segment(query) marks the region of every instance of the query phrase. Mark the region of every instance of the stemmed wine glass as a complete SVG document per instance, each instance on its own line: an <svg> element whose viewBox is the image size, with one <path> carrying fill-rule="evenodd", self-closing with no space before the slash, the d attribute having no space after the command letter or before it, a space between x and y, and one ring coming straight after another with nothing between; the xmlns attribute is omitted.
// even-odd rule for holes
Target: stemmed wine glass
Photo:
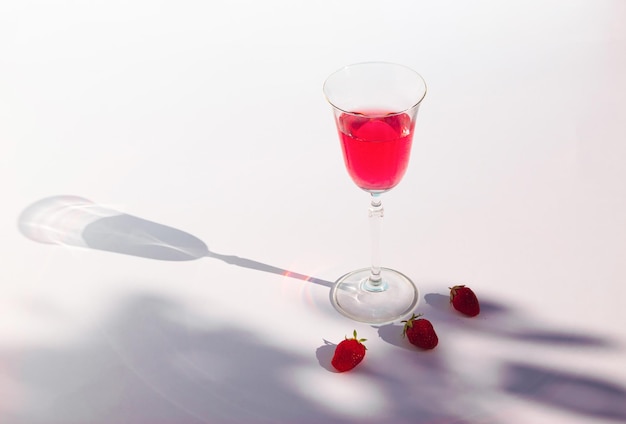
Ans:
<svg viewBox="0 0 626 424"><path fill-rule="evenodd" d="M332 107L339 136L345 165L350 176L356 185L370 194L371 200L369 210L372 244L371 266L350 272L339 278L331 290L332 303L337 310L346 316L355 320L372 324L382 324L395 321L411 313L418 303L418 291L414 284L405 274L380 266L380 229L383 212L381 194L391 189L399 183L405 173L409 160L416 117L420 105L426 93L426 84L420 75L406 66L383 62L366 62L347 66L330 75L324 83L323 90L326 98Z"/></svg>

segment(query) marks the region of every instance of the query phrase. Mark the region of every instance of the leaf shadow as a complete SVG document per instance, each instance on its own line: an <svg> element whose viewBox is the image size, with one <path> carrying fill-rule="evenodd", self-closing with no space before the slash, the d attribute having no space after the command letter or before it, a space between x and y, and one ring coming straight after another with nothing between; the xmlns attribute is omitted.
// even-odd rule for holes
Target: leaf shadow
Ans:
<svg viewBox="0 0 626 424"><path fill-rule="evenodd" d="M215 326L191 315L182 305L163 297L148 295L138 295L124 300L115 312L79 340L63 346L42 346L16 350L0 349L0 362L17 365L7 369L12 379L20 379L21 407L0 413L3 422L14 424L132 423L137 424L171 423L190 424L242 422L311 422L312 417L318 422L347 423L343 417L313 401L296 383L282 378L291 368L307 366L308 359L266 344L253 334L238 327Z"/></svg>
<svg viewBox="0 0 626 424"><path fill-rule="evenodd" d="M594 377L527 364L516 362L512 362L505 365L501 386L505 392L539 403L564 409L574 413L596 418L616 420L623 422L626 418L626 389L619 385Z"/></svg>
<svg viewBox="0 0 626 424"><path fill-rule="evenodd" d="M485 333L508 339L544 344L578 347L602 347L607 348L613 346L610 341L600 336L585 334L573 331L566 331L547 328L545 323L535 324L528 318L522 316L511 308L490 299L480 299L481 311L477 317L468 317L457 312L450 305L448 296L438 293L429 293L425 296L425 302L430 308L428 314L436 318L438 323L459 327L463 322L464 330Z"/></svg>

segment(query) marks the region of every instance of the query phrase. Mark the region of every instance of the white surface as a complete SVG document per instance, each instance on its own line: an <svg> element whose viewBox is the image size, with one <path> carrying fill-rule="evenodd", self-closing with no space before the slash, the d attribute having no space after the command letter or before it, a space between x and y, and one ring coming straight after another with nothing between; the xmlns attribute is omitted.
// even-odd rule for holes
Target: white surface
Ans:
<svg viewBox="0 0 626 424"><path fill-rule="evenodd" d="M425 2L340 1L272 2L131 1L14 1L0 4L0 177L3 199L0 211L0 422L14 424L327 422L496 423L612 423L626 420L626 335L623 328L626 269L626 5L623 1ZM411 165L402 183L385 197L383 265L398 268L416 281L422 294L418 310L432 320L441 342L433 352L416 352L399 337L400 327L374 328L346 320L330 307L328 283L347 271L368 264L367 197L352 184L344 170L330 110L320 91L324 78L342 65L365 60L389 60L411 66L425 77L430 90L420 110ZM70 220L58 227L74 243L55 245L33 241L17 229L20 215L33 202L60 195L81 196L133 223L131 216L190 234L208 245L208 257L178 262L75 246L81 226ZM339 374L329 371L331 347L354 329L369 340L367 358L354 372ZM468 283L484 301L482 314L466 320L450 310L445 299L448 285ZM142 233L134 232L125 247L142 241Z"/></svg>

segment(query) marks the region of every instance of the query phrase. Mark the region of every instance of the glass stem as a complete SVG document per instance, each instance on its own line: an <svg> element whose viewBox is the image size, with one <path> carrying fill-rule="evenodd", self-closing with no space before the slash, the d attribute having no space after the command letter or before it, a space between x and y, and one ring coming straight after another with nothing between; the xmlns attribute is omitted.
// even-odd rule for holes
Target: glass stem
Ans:
<svg viewBox="0 0 626 424"><path fill-rule="evenodd" d="M386 290L386 285L381 276L380 253L380 240L382 219L384 215L384 211L379 194L371 193L371 203L368 210L369 214L371 241L371 263L370 276L364 283L364 288L369 291L382 291Z"/></svg>

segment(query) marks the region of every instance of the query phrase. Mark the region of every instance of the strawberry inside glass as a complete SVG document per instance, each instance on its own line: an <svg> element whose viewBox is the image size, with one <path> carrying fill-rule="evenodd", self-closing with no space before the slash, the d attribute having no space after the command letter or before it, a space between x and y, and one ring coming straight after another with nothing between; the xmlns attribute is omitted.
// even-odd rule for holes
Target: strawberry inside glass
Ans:
<svg viewBox="0 0 626 424"><path fill-rule="evenodd" d="M382 114L352 114L344 113L338 117L338 127L344 160L348 172L355 184L364 190L376 192L385 192L398 184L404 175L408 165L412 140L412 123L410 118L406 113L386 115Z"/></svg>

